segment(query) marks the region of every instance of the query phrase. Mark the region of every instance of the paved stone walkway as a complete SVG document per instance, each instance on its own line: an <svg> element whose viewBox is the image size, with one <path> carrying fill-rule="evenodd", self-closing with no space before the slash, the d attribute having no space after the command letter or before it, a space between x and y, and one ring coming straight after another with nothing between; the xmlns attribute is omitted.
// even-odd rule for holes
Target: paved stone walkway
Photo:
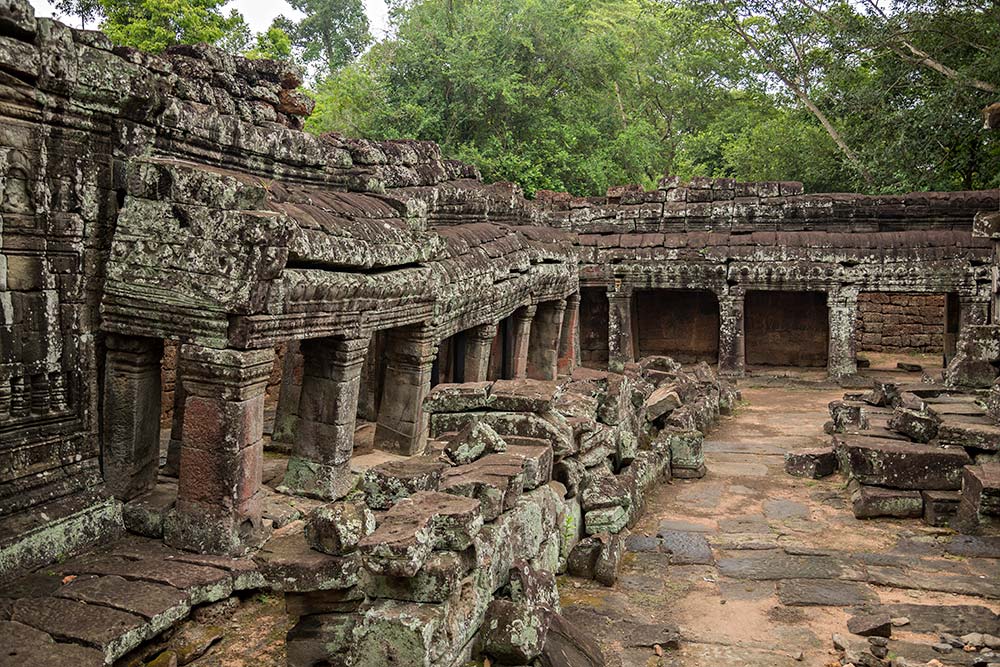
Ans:
<svg viewBox="0 0 1000 667"><path fill-rule="evenodd" d="M745 405L719 425L705 442L708 475L703 480L676 480L650 499L646 514L633 531L618 583L611 589L569 577L561 577L560 588L566 617L585 626L626 666L748 666L825 665L836 660L830 636L835 632L862 646L864 639L849 635L845 626L854 609L884 606L892 616L908 616L911 624L894 630L890 651L918 662L939 658L946 664L972 664L972 657L960 651L944 657L930 649L938 631L1000 633L1000 537L962 538L946 529L931 528L918 521L857 521L848 507L845 480L838 476L818 481L798 479L783 473L784 451L828 443L822 431L829 401L842 397L843 389L773 387L743 390ZM662 658L655 655L654 643L664 648Z"/></svg>

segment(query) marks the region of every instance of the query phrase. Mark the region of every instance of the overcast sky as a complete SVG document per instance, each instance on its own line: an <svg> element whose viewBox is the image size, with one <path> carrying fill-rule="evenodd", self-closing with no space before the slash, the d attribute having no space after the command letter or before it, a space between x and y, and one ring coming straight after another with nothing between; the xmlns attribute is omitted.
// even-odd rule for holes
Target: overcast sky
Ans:
<svg viewBox="0 0 1000 667"><path fill-rule="evenodd" d="M227 9L236 9L241 12L252 30L258 32L265 30L270 24L273 18L280 14L284 14L290 17L297 17L298 13L289 6L285 0L232 0L226 5ZM387 22L387 10L384 0L364 0L370 21L372 34L377 38L381 38L384 34ZM53 16L53 4L47 0L29 0L35 8L37 16ZM66 23L73 23L72 19L67 19Z"/></svg>

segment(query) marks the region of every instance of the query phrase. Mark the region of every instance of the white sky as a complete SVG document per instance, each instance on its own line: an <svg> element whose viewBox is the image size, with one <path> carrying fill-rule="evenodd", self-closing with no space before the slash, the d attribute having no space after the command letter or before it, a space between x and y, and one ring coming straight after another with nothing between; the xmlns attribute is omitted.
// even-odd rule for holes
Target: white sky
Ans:
<svg viewBox="0 0 1000 667"><path fill-rule="evenodd" d="M276 16L283 13L293 19L300 15L287 4L286 0L232 0L226 5L226 9L237 9L244 16L252 31L257 32L265 30ZM384 0L365 0L366 7L373 36L379 39L384 36L387 26L387 8ZM38 16L52 16L54 12L53 4L47 0L30 0ZM67 23L75 24L74 19L66 18ZM87 26L92 28L97 26Z"/></svg>

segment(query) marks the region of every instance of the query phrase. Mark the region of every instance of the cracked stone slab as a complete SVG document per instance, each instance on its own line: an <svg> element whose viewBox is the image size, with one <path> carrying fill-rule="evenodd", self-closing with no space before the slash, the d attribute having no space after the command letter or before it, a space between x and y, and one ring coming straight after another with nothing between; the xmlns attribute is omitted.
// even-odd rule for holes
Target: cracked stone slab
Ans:
<svg viewBox="0 0 1000 667"><path fill-rule="evenodd" d="M112 662L139 645L148 635L148 623L139 616L107 607L54 597L20 599L14 603L11 620L41 630L56 638L81 643L102 652L108 662Z"/></svg>
<svg viewBox="0 0 1000 667"><path fill-rule="evenodd" d="M49 634L25 624L9 621L0 621L0 665L11 666L30 667L36 665L64 665L68 667L104 667L105 657L101 651L76 644L56 642Z"/></svg>
<svg viewBox="0 0 1000 667"><path fill-rule="evenodd" d="M141 581L129 581L119 576L98 576L94 577L82 577L68 583L56 592L56 596L87 603L108 606L151 620L166 614L175 620L184 617L190 608L189 597L184 591L165 585Z"/></svg>
<svg viewBox="0 0 1000 667"><path fill-rule="evenodd" d="M164 584L187 591L192 605L220 600L232 594L233 590L232 578L228 572L217 568L164 559L135 560L113 557L97 557L92 559L83 558L76 562L64 565L62 569L65 574L87 574L119 576L129 580L138 580Z"/></svg>
<svg viewBox="0 0 1000 667"><path fill-rule="evenodd" d="M778 592L780 601L787 606L836 606L841 607L865 605L880 602L879 596L868 586L862 583L835 580L809 579L803 580L791 579L778 582Z"/></svg>
<svg viewBox="0 0 1000 667"><path fill-rule="evenodd" d="M737 579L761 580L800 579L838 579L849 572L839 559L821 556L797 556L768 554L762 557L742 557L721 559L716 563L721 575Z"/></svg>
<svg viewBox="0 0 1000 667"><path fill-rule="evenodd" d="M949 553L955 555L973 558L983 558L1000 559L1000 536L985 536L955 535L948 543L944 549Z"/></svg>
<svg viewBox="0 0 1000 667"><path fill-rule="evenodd" d="M978 632L996 635L1000 635L1000 616L987 607L976 605L925 605L912 603L885 604L880 608L893 617L906 617L911 621L906 627L907 631L919 633L940 633L945 632L958 636L973 632Z"/></svg>
<svg viewBox="0 0 1000 667"><path fill-rule="evenodd" d="M798 518L807 518L811 515L808 509L804 504L798 502L780 499L766 500L763 504L763 510L764 514L768 519L779 520Z"/></svg>

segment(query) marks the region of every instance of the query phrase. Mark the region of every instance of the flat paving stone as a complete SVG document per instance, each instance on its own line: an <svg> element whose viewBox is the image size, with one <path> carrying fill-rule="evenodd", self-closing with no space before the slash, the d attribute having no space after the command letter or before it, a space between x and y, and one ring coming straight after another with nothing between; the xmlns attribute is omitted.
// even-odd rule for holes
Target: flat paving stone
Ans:
<svg viewBox="0 0 1000 667"><path fill-rule="evenodd" d="M972 575L956 575L939 572L915 572L908 569L893 567L867 566L869 583L905 589L941 592L1000 600L1000 577L980 577Z"/></svg>
<svg viewBox="0 0 1000 667"><path fill-rule="evenodd" d="M751 477L762 478L768 476L768 469L766 465L759 463L716 462L713 462L711 468L711 474L723 477Z"/></svg>
<svg viewBox="0 0 1000 667"><path fill-rule="evenodd" d="M811 515L808 509L804 504L798 502L780 499L768 500L763 503L763 510L764 514L768 519L781 520L797 518L807 518Z"/></svg>
<svg viewBox="0 0 1000 667"><path fill-rule="evenodd" d="M776 582L770 581L726 580L724 579L717 582L721 597L727 600L759 600L769 598L775 595Z"/></svg>
<svg viewBox="0 0 1000 667"><path fill-rule="evenodd" d="M20 599L13 605L12 620L45 632L57 639L64 639L84 644L102 652L110 662L115 660L140 644L146 637L146 621L139 616L107 607L54 597Z"/></svg>
<svg viewBox="0 0 1000 667"><path fill-rule="evenodd" d="M780 601L787 606L833 606L842 607L863 605L876 603L880 601L879 596L867 585L860 583L834 580L796 579L779 581L778 586L778 593Z"/></svg>
<svg viewBox="0 0 1000 667"><path fill-rule="evenodd" d="M880 608L894 618L905 617L911 621L904 629L910 632L936 634L943 632L959 636L972 632L978 632L1000 636L1000 616L987 607L976 605L932 605L911 603L884 604Z"/></svg>
<svg viewBox="0 0 1000 667"><path fill-rule="evenodd" d="M103 667L105 660L104 653L99 650L70 643L57 642L47 633L21 623L9 621L0 621L0 667L60 667Z"/></svg>
<svg viewBox="0 0 1000 667"><path fill-rule="evenodd" d="M711 533L716 531L713 527L702 524L680 520L662 520L659 525L659 532L672 530L694 532Z"/></svg>
<svg viewBox="0 0 1000 667"><path fill-rule="evenodd" d="M845 573L845 569L837 559L821 556L796 556L769 554L765 557L739 558L729 558L721 559L716 563L721 575L739 579L762 580L776 580L793 578L802 579L836 579Z"/></svg>
<svg viewBox="0 0 1000 667"><path fill-rule="evenodd" d="M662 548L670 553L670 562L675 565L696 564L713 564L714 558L711 547L705 536L699 533L679 531L661 531L658 535L662 542Z"/></svg>
<svg viewBox="0 0 1000 667"><path fill-rule="evenodd" d="M215 601L230 596L233 591L232 577L224 570L217 568L164 559L135 560L113 557L82 558L78 561L66 564L60 569L67 574L89 574L118 576L130 580L138 580L164 584L188 591L192 605Z"/></svg>
<svg viewBox="0 0 1000 667"><path fill-rule="evenodd" d="M972 558L985 558L996 559L1000 558L1000 536L981 536L957 535L948 542L944 549L950 554Z"/></svg>
<svg viewBox="0 0 1000 667"><path fill-rule="evenodd" d="M722 533L739 533L770 534L772 531L766 519L763 515L746 515L741 517L728 518L719 520L719 528Z"/></svg>
<svg viewBox="0 0 1000 667"><path fill-rule="evenodd" d="M169 586L141 581L129 581L117 576L80 577L66 584L54 594L58 597L107 606L141 616L147 619L151 619L174 609L183 616L190 608L189 597L186 592Z"/></svg>

